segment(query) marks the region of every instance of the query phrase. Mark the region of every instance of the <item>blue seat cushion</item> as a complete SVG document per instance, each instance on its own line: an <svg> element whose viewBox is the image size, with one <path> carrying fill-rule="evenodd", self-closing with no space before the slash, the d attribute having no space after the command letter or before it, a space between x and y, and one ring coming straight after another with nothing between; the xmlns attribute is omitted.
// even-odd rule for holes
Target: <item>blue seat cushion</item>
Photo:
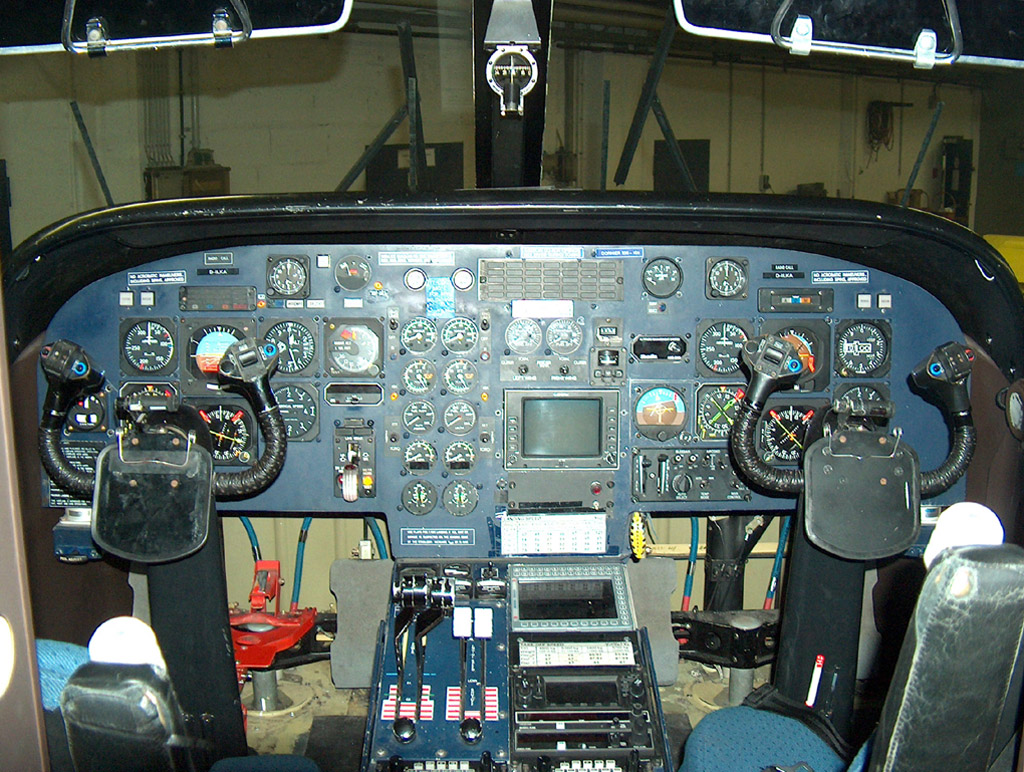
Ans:
<svg viewBox="0 0 1024 772"><path fill-rule="evenodd" d="M44 709L50 711L58 710L60 703L60 696L68 680L78 667L90 660L87 647L65 642L39 638L36 642L36 649L42 700Z"/></svg>
<svg viewBox="0 0 1024 772"><path fill-rule="evenodd" d="M847 765L824 741L799 721L782 715L745 706L717 710L700 721L687 740L683 760L679 772L760 772L771 765L790 766L804 761L816 772L843 772Z"/></svg>

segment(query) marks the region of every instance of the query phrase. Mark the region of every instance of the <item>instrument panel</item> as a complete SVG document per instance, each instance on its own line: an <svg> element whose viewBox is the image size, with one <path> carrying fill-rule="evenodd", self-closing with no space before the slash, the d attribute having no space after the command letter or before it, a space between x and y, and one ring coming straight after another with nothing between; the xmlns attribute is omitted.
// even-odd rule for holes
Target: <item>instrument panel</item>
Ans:
<svg viewBox="0 0 1024 772"><path fill-rule="evenodd" d="M253 463L263 444L245 401L216 387L216 363L233 340L252 335L274 341L282 352L273 384L289 437L288 459L279 480L254 500L219 504L226 510L306 514L381 514L387 518L396 557L434 557L454 547L468 557L523 554L603 554L621 549L632 510L657 514L789 510L793 501L752 491L733 470L726 439L745 382L738 351L750 337L772 332L790 339L806 367L795 389L774 396L757 433L758 450L768 463L793 466L838 397L848 393L894 400L898 424L928 470L942 462L949 444L941 412L910 392L905 374L938 343L964 338L952 315L931 295L907 280L835 258L783 249L675 245L313 244L227 248L165 258L97 280L74 295L53 318L46 338L66 337L82 345L106 371L107 391L74 407L64 441L72 462L86 465L112 437L113 398L141 389L176 392L199 409L214 438L215 463L229 470ZM73 503L64 491L45 490L52 507Z"/></svg>

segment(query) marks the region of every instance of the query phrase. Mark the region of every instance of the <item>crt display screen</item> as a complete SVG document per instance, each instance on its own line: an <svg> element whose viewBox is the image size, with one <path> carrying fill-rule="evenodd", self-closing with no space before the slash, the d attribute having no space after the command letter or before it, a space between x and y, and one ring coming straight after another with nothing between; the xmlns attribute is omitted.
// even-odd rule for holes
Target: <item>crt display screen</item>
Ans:
<svg viewBox="0 0 1024 772"><path fill-rule="evenodd" d="M614 619L618 616L612 582L608 579L568 579L564 580L525 581L519 582L519 618L524 621L545 620L601 619Z"/></svg>
<svg viewBox="0 0 1024 772"><path fill-rule="evenodd" d="M602 403L600 398L525 398L522 404L522 456L527 457L554 458L593 458L601 455L601 417Z"/></svg>

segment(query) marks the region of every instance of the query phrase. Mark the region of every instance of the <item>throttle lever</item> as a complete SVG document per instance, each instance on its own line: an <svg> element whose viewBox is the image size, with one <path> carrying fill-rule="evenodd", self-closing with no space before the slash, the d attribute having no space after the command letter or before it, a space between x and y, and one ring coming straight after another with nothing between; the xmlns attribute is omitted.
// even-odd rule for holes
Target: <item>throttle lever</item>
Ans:
<svg viewBox="0 0 1024 772"><path fill-rule="evenodd" d="M975 356L973 350L959 343L951 341L938 347L912 370L910 378L917 388L937 401L946 408L953 419L958 421L970 416L971 408L967 380L971 372Z"/></svg>

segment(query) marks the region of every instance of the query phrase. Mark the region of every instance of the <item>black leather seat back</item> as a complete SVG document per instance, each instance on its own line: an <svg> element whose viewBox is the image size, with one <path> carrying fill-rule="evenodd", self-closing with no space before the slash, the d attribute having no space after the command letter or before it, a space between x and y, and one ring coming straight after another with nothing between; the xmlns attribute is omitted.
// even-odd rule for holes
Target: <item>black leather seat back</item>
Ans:
<svg viewBox="0 0 1024 772"><path fill-rule="evenodd" d="M1024 616L1024 550L1014 544L995 547L972 547L946 552L934 565L925 580L900 655L876 734L868 771L902 772L949 769L958 772L983 772L1001 752L1009 738L1004 726L1019 726L1020 679L1012 677L1020 661ZM1004 721L1004 711L1011 712L1011 721Z"/></svg>

